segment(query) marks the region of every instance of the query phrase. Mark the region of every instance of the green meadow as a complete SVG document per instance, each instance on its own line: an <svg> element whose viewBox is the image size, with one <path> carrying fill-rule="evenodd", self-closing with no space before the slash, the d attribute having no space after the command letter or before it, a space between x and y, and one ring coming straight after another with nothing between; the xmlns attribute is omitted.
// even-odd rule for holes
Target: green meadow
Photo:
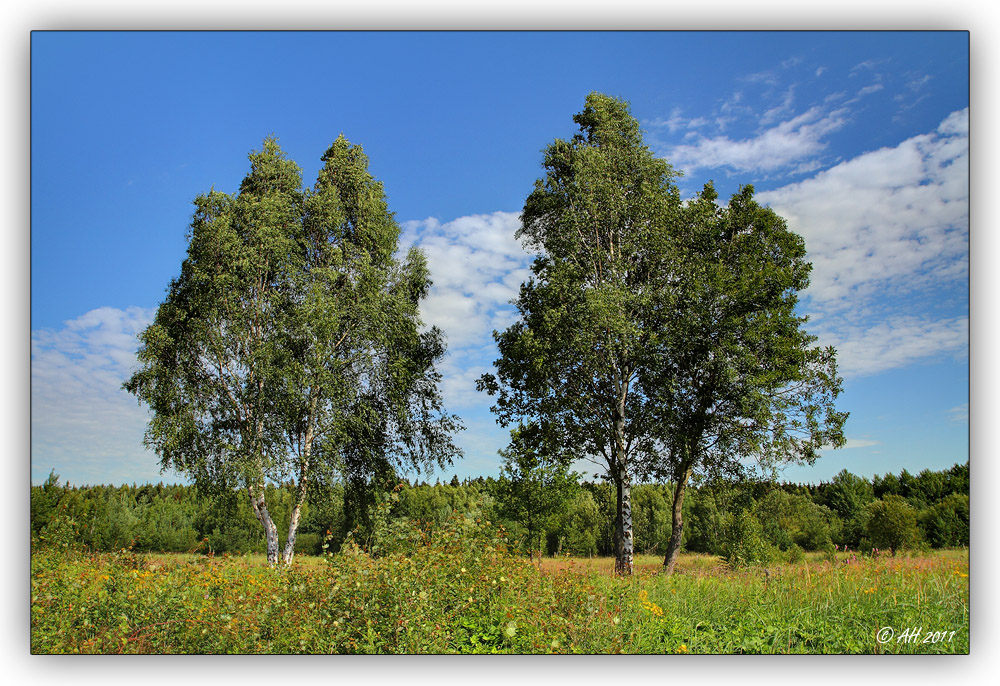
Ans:
<svg viewBox="0 0 1000 686"><path fill-rule="evenodd" d="M967 549L866 556L852 552L810 553L794 561L732 570L716 556L683 553L674 575L662 575L660 557L638 556L632 578L615 578L612 559L568 557L533 559L512 552L502 530L458 516L444 526L410 531L405 544L384 555L372 556L350 543L331 556L298 556L290 567L269 567L260 556L111 553L89 553L77 548L43 547L33 550L31 565L31 648L33 653L276 653L329 654L552 653L733 654L836 653L969 653L969 563Z"/></svg>

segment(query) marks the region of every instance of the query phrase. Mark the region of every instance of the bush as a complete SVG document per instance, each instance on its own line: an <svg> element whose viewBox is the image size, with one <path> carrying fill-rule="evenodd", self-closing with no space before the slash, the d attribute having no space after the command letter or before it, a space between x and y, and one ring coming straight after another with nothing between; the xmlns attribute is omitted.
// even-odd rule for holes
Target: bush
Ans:
<svg viewBox="0 0 1000 686"><path fill-rule="evenodd" d="M800 562L804 559L804 552L802 548L796 544L792 544L788 549L786 555L786 559L789 564L796 564Z"/></svg>
<svg viewBox="0 0 1000 686"><path fill-rule="evenodd" d="M814 503L804 495L787 493L783 490L772 490L755 506L754 511L760 522L765 536L770 543L783 551L789 550L793 545L809 550L818 550L831 536L830 521L831 513L825 508Z"/></svg>
<svg viewBox="0 0 1000 686"><path fill-rule="evenodd" d="M572 500L561 518L558 533L562 544L561 551L575 555L594 556L598 553L598 547L597 532L602 524L598 507L591 493L587 491L582 491Z"/></svg>
<svg viewBox="0 0 1000 686"><path fill-rule="evenodd" d="M684 526L682 539L684 551L718 554L721 552L723 523L724 517L717 504L715 493L708 487L689 493L685 500L684 509L690 511L684 514Z"/></svg>
<svg viewBox="0 0 1000 686"><path fill-rule="evenodd" d="M730 567L737 568L749 566L766 564L774 558L774 548L765 538L760 522L747 510L743 510L739 515L732 515L728 516L723 528L722 558Z"/></svg>
<svg viewBox="0 0 1000 686"><path fill-rule="evenodd" d="M920 542L920 534L917 524L917 512L902 496L888 495L883 499L875 501L868 507L865 528L867 544L874 548L889 549L895 554L897 550L905 550L917 547Z"/></svg>
<svg viewBox="0 0 1000 686"><path fill-rule="evenodd" d="M919 514L919 522L921 530L927 542L934 548L969 546L969 496L964 494L952 494Z"/></svg>

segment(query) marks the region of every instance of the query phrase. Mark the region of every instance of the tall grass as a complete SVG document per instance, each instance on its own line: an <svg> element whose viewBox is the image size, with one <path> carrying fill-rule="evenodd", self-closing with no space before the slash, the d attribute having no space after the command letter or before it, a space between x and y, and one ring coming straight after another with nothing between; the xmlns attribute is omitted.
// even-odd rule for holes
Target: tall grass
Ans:
<svg viewBox="0 0 1000 686"><path fill-rule="evenodd" d="M501 532L460 517L442 528L407 531L404 544L375 558L350 544L338 555L299 560L289 569L271 568L251 558L86 553L54 547L35 550L32 557L31 644L34 653L848 653L968 653L968 556L963 550L905 557L808 557L800 563L734 571L707 555L683 555L674 576L662 576L657 558L639 558L635 577L619 580L609 573L613 563L605 559L562 559L533 562L510 553ZM894 638L881 644L876 635L888 626ZM920 642L937 631L948 632L936 642Z"/></svg>

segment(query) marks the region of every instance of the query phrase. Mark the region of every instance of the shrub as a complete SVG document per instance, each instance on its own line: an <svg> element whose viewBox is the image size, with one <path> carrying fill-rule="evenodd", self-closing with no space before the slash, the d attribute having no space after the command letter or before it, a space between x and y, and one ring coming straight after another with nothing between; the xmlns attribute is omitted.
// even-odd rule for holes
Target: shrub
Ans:
<svg viewBox="0 0 1000 686"><path fill-rule="evenodd" d="M783 490L772 490L755 506L754 511L760 522L765 536L770 543L781 550L786 551L795 545L808 550L817 550L831 537L829 510L814 503L804 495L787 493Z"/></svg>
<svg viewBox="0 0 1000 686"><path fill-rule="evenodd" d="M716 495L708 487L688 494L684 504L685 509L689 508L689 512L684 514L683 545L686 551L716 554L721 553L723 523L724 517L716 501Z"/></svg>
<svg viewBox="0 0 1000 686"><path fill-rule="evenodd" d="M730 567L737 568L755 565L766 564L774 558L774 550L771 544L765 538L760 522L747 510L743 510L739 515L732 515L728 516L723 528L722 558Z"/></svg>
<svg viewBox="0 0 1000 686"><path fill-rule="evenodd" d="M902 496L888 495L869 505L865 525L865 531L867 542L871 547L895 551L916 548L920 541L920 534L917 524L917 512Z"/></svg>
<svg viewBox="0 0 1000 686"><path fill-rule="evenodd" d="M919 522L921 530L927 542L934 548L968 546L969 542L969 495L955 493L948 496L936 504L921 512L919 516Z"/></svg>
<svg viewBox="0 0 1000 686"><path fill-rule="evenodd" d="M792 544L788 549L786 553L787 562L791 564L796 564L800 562L804 559L804 551L798 544Z"/></svg>
<svg viewBox="0 0 1000 686"><path fill-rule="evenodd" d="M597 534L602 523L600 510L591 493L587 491L582 491L570 503L560 520L558 534L562 542L561 551L575 555L592 556L598 554L598 543Z"/></svg>

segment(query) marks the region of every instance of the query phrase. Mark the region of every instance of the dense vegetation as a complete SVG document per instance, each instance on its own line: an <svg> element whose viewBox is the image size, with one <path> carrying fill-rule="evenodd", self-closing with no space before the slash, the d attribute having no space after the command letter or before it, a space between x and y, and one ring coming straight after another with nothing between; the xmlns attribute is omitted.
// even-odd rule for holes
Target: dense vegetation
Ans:
<svg viewBox="0 0 1000 686"><path fill-rule="evenodd" d="M74 549L39 548L32 557L31 647L34 653L417 653L968 653L969 601L968 556L962 551L863 557L836 551L826 560L811 554L799 563L772 565L767 574L755 569L732 570L709 556L683 554L673 575L659 574L660 557L638 556L634 577L612 577L610 560L549 559L534 563L508 549L502 530L459 514L441 524L416 527L405 523L381 533L371 555L352 544L325 558L298 557L291 567L264 565L263 558L82 552Z"/></svg>
<svg viewBox="0 0 1000 686"><path fill-rule="evenodd" d="M723 556L733 564L763 562L808 551L967 547L969 539L969 463L941 471L889 474L869 481L845 471L818 485L713 482L692 488L684 501L684 551ZM368 550L381 530L409 525L443 524L454 512L503 525L516 545L524 552L586 556L612 556L615 495L610 483L570 482L529 531L510 479L493 477L433 484L399 481L395 491L357 493L337 484L314 492L304 509L295 548L303 554L320 554L329 531L329 550L338 550L347 536ZM193 485L62 486L53 473L43 485L31 488L31 536L38 543L64 542L97 551L240 553L264 552L265 540L244 491L202 493ZM639 484L633 494L636 551L642 554L659 554L670 535L671 484ZM275 512L291 511L282 505L296 496L292 487L272 487L267 499L279 505ZM286 524L277 517L279 531Z"/></svg>

